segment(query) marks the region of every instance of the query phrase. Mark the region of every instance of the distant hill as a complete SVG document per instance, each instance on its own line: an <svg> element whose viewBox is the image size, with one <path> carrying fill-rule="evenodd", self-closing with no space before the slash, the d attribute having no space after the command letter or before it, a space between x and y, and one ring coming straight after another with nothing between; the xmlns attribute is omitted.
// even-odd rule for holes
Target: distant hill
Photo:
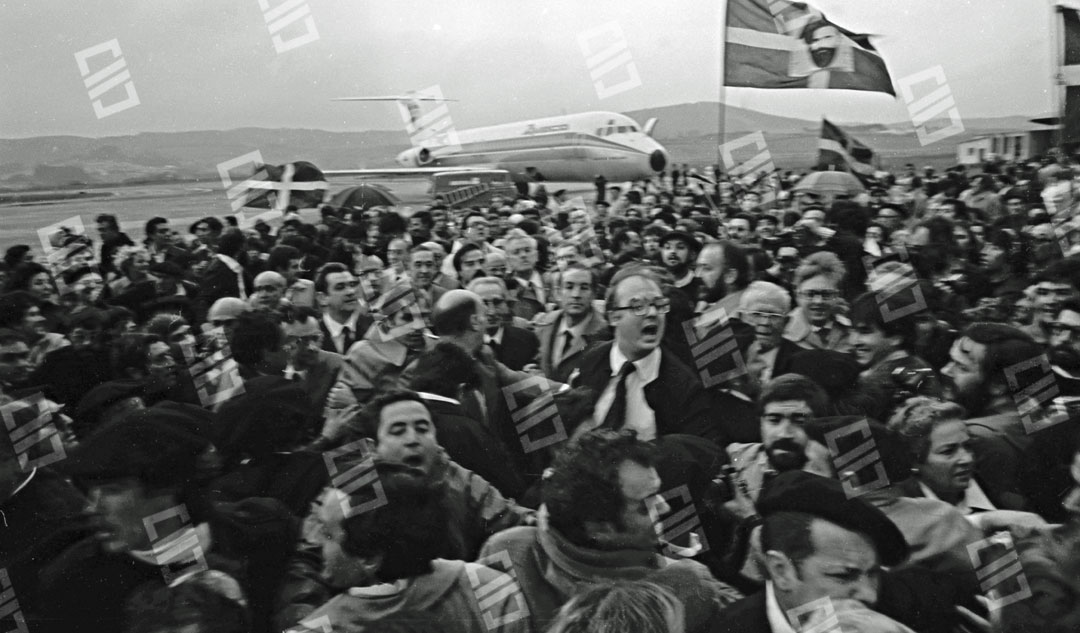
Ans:
<svg viewBox="0 0 1080 633"><path fill-rule="evenodd" d="M0 189L26 189L80 185L200 179L217 180L217 164L256 150L266 162L274 164L306 159L326 169L370 168L394 166L394 156L410 143L404 130L341 132L306 129L241 128L232 130L155 133L99 138L64 136L0 139ZM854 136L878 151L886 167L896 167L904 162L927 162L939 167L953 164L957 142L992 132L1010 132L1037 128L1024 117L964 120L965 133L926 148L920 147L910 122L882 125L834 121ZM718 102L697 102L626 112L641 124L651 117L659 117L655 135L678 163L709 164L717 162ZM752 132L763 131L775 164L782 169L805 169L814 162L820 121L783 117L730 106L725 112L725 139L729 141Z"/></svg>

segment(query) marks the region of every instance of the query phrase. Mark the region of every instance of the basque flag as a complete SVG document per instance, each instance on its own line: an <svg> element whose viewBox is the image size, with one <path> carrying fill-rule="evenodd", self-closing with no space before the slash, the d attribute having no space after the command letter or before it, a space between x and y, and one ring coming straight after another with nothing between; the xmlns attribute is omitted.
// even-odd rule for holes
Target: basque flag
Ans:
<svg viewBox="0 0 1080 633"><path fill-rule="evenodd" d="M874 178L873 157L873 150L861 142L845 133L842 129L828 121L823 119L821 137L819 141L819 152L816 170L821 171L834 170L851 172L862 180Z"/></svg>
<svg viewBox="0 0 1080 633"><path fill-rule="evenodd" d="M725 38L725 86L773 89L796 88L861 90L883 92L896 96L884 61L871 44L869 35L852 33L828 21L823 14L805 3L785 0L729 0Z"/></svg>

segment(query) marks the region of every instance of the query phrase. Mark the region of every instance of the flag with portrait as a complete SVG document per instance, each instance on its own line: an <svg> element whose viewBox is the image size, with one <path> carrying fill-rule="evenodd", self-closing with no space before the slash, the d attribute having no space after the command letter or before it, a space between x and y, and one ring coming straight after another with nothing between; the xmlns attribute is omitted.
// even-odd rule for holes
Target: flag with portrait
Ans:
<svg viewBox="0 0 1080 633"><path fill-rule="evenodd" d="M891 79L883 59L870 42L870 36L851 32L832 23L820 12L805 3L785 0L729 0L725 36L724 86L773 89L798 88L877 91L895 95Z"/></svg>

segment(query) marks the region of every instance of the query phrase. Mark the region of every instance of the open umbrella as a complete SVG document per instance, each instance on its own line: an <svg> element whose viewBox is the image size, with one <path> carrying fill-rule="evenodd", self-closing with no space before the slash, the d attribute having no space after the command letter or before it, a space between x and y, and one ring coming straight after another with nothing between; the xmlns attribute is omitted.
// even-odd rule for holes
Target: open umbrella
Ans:
<svg viewBox="0 0 1080 633"><path fill-rule="evenodd" d="M400 201L388 188L382 185L373 183L362 183L362 184L346 188L334 195L331 201L331 205L337 208L353 210L364 210L377 206L397 206Z"/></svg>
<svg viewBox="0 0 1080 633"><path fill-rule="evenodd" d="M804 191L822 195L842 195L853 196L858 193L865 191L863 184L853 175L847 172L833 171L817 171L806 176L794 187L794 191Z"/></svg>

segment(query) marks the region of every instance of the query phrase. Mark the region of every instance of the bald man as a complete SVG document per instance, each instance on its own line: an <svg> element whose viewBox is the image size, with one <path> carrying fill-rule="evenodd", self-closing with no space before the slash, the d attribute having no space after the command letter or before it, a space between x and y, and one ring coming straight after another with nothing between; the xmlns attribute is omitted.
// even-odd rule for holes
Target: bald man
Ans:
<svg viewBox="0 0 1080 633"><path fill-rule="evenodd" d="M286 278L277 272L265 271L256 276L254 283L254 292L249 300L251 307L257 310L274 310L281 307L287 285Z"/></svg>
<svg viewBox="0 0 1080 633"><path fill-rule="evenodd" d="M497 360L491 348L485 344L484 337L487 327L486 309L482 297L465 289L448 290L436 303L432 315L432 328L442 341L458 345L476 359L483 387L480 391L471 391L463 394L461 404L468 416L483 423L502 441L512 456L516 466L528 485L539 478L541 468L536 461L539 453L534 449L566 440L567 431L556 415L550 420L542 421L518 433L515 418L521 418L525 406L540 394L553 394L569 387L528 372L511 370ZM401 386L407 385L416 371L414 362L402 375Z"/></svg>

